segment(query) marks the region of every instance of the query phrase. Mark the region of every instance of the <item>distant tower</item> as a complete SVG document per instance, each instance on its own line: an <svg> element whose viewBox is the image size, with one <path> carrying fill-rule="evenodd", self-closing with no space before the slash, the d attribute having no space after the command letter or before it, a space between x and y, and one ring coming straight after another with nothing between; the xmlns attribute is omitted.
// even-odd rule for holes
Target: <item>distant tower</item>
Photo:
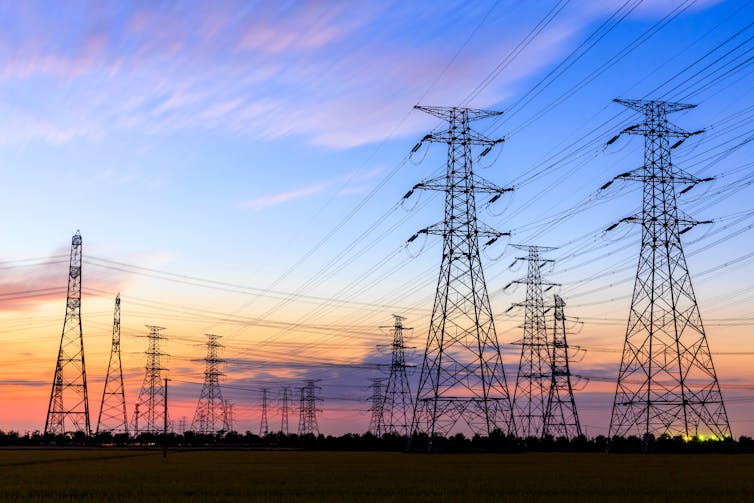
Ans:
<svg viewBox="0 0 754 503"><path fill-rule="evenodd" d="M72 238L66 308L66 313L61 338L44 431L45 434L64 434L70 432L82 431L88 435L91 433L84 353L83 336L81 318L82 238L78 230Z"/></svg>
<svg viewBox="0 0 754 503"><path fill-rule="evenodd" d="M147 359L145 369L145 377L140 391L134 416L134 430L136 435L143 433L160 434L163 429L165 398L164 380L161 373L164 369L161 365L161 357L166 355L159 350L161 341L167 339L159 333L165 327L146 325L149 330L148 339Z"/></svg>
<svg viewBox="0 0 754 503"><path fill-rule="evenodd" d="M371 406L369 410L371 413L371 417L368 431L377 437L381 437L385 432L385 428L383 410L383 406L385 398L383 391L384 378L372 378L370 388L373 391L370 398L371 402Z"/></svg>
<svg viewBox="0 0 754 503"><path fill-rule="evenodd" d="M544 436L550 435L556 438L560 437L573 438L582 434L573 392L567 339L565 323L566 319L564 309L565 303L560 296L554 295L554 317L551 359L551 379L544 421Z"/></svg>
<svg viewBox="0 0 754 503"><path fill-rule="evenodd" d="M317 391L322 388L316 385L319 380L307 380L305 386L301 388L299 431L299 435L305 435L312 434L316 436L320 434L317 421L317 402L323 400L317 396Z"/></svg>
<svg viewBox="0 0 754 503"><path fill-rule="evenodd" d="M224 400L224 420L226 427L226 431L230 432L234 431L234 422L233 403L229 400Z"/></svg>
<svg viewBox="0 0 754 503"><path fill-rule="evenodd" d="M405 353L404 331L413 329L403 327L404 318L394 314L394 323L392 327L393 339L391 346L392 359L388 381L384 393L384 402L381 408L383 433L388 433L407 436L409 432L410 417L413 407L412 398L406 369L410 366L406 364Z"/></svg>
<svg viewBox="0 0 754 503"><path fill-rule="evenodd" d="M289 387L283 387L282 390L281 422L281 433L288 435L289 433Z"/></svg>
<svg viewBox="0 0 754 503"><path fill-rule="evenodd" d="M225 361L218 357L218 350L223 346L218 343L220 336L213 334L205 334L207 338L207 355L204 360L205 364L204 381L191 426L193 432L205 434L214 434L227 430L225 410L225 404L222 395L219 379L222 374L219 369L220 364Z"/></svg>
<svg viewBox="0 0 754 503"><path fill-rule="evenodd" d="M642 230L641 247L609 430L609 435L636 435L642 437L665 434L690 436L698 434L713 435L721 438L731 436L731 430L682 246L681 236L698 223L677 208L676 185L681 184L690 187L708 179L699 179L671 163L671 150L693 135L668 122L666 114L691 108L695 105L656 101L634 100L614 100L619 103L643 114L643 121L625 129L607 143L613 143L622 133L643 135L644 139L644 165L639 169L619 175L615 179L640 181L643 188L643 208L641 213L622 220L640 223ZM673 146L670 139L677 139Z"/></svg>
<svg viewBox="0 0 754 503"><path fill-rule="evenodd" d="M268 389L263 387L262 392L262 409L260 427L260 436L266 436L269 432L267 408L268 403L267 399L268 395Z"/></svg>
<svg viewBox="0 0 754 503"><path fill-rule="evenodd" d="M424 432L428 437L427 449L431 450L433 436L450 434L460 419L470 433L487 435L498 429L507 433L510 429L510 400L502 360L480 256L480 238L486 239L484 245L489 245L504 235L478 222L476 213L477 195L484 194L490 195L489 204L511 189L500 188L472 172L472 146L483 146L482 155L486 155L500 140L489 139L469 127L470 121L495 116L501 113L474 109L418 106L416 108L447 122L447 129L426 135L422 141L439 142L447 145L447 164L445 174L418 184L403 197L407 198L417 189L441 191L445 199L443 221L420 231L408 241L413 241L420 233L443 236L443 253L433 309L414 407L411 431L412 436Z"/></svg>
<svg viewBox="0 0 754 503"><path fill-rule="evenodd" d="M121 359L120 338L120 294L117 294L115 301L113 329L111 351L98 420L97 433L105 431L128 434L128 426Z"/></svg>
<svg viewBox="0 0 754 503"><path fill-rule="evenodd" d="M543 433L545 411L551 375L550 349L547 334L546 311L543 298L543 285L554 286L554 284L543 281L541 272L544 265L553 261L541 257L542 253L554 249L540 246L513 245L518 249L527 252L527 257L517 257L516 260L527 260L527 275L525 279L513 281L508 285L517 283L526 285L526 299L524 303L516 303L512 307L524 307L523 338L516 343L522 346L513 399L513 418L518 436L522 438L533 437L540 437Z"/></svg>

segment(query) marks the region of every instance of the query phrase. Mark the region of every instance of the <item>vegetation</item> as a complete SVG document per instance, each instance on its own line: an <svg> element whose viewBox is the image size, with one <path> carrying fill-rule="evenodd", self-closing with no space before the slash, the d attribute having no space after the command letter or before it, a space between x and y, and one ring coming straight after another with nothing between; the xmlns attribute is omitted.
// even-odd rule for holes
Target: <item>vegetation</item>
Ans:
<svg viewBox="0 0 754 503"><path fill-rule="evenodd" d="M0 470L3 475L0 500L13 502L48 501L107 502L138 500L147 501L416 501L600 501L750 501L754 488L754 455L654 455L583 453L458 454L429 455L382 452L329 452L238 450L169 450L166 460L159 449L74 449L0 448Z"/></svg>
<svg viewBox="0 0 754 503"><path fill-rule="evenodd" d="M287 435L272 433L261 437L248 431L244 434L236 432L213 435L204 435L188 432L183 434L169 433L167 441L169 447L292 449L326 451L405 451L408 444L407 437L393 435L375 436L371 434L347 434L340 436ZM433 439L433 451L446 453L501 452L515 453L526 452L607 452L609 440L603 436L589 438L582 436L571 439L546 437L541 439L533 437L523 439L494 433L488 437L476 436L469 438L459 434L446 438L440 437ZM635 437L614 437L610 444L610 452L617 453L737 453L754 453L754 439L743 436L736 440L729 438L722 440L700 437L684 438L664 435L657 438L650 435L645 440ZM135 437L105 433L94 436L86 436L83 432L67 435L43 435L38 432L23 434L0 431L0 446L138 447L163 446L163 435L141 434ZM412 451L426 452L427 436L419 436L412 441Z"/></svg>

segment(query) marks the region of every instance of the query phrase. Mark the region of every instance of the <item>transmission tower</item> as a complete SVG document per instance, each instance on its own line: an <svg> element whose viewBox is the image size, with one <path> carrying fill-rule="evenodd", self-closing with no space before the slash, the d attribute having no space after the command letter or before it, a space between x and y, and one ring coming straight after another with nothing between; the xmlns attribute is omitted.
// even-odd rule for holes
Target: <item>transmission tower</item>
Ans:
<svg viewBox="0 0 754 503"><path fill-rule="evenodd" d="M543 298L543 286L551 287L557 284L542 281L542 267L554 260L542 258L541 254L555 248L525 245L512 245L517 249L527 252L527 257L517 257L514 264L519 260L527 260L527 275L525 279L513 281L507 285L526 284L526 302L513 304L509 310L515 307L524 307L523 338L517 343L522 347L513 398L513 419L518 435L523 438L543 436L545 411L551 374L551 362L549 341L547 336L546 309Z"/></svg>
<svg viewBox="0 0 754 503"><path fill-rule="evenodd" d="M638 214L620 221L641 223L642 229L641 248L609 431L610 435L634 435L643 436L667 434L689 436L700 434L728 437L732 434L681 243L681 236L698 223L677 208L676 184L686 185L684 192L698 183L710 180L698 178L671 164L671 151L689 137L702 132L689 133L668 122L666 114L692 108L696 105L658 101L628 100L614 101L644 114L643 121L624 130L607 143L613 143L622 133L644 135L644 165L639 169L621 174L603 186L605 188L616 179L640 181L643 185L643 210Z"/></svg>
<svg viewBox="0 0 754 503"><path fill-rule="evenodd" d="M301 394L300 403L300 414L299 427L298 431L299 435L305 435L312 434L316 436L320 434L317 421L317 402L323 400L317 396L317 391L321 389L317 384L318 380L307 380L305 386L300 389Z"/></svg>
<svg viewBox="0 0 754 503"><path fill-rule="evenodd" d="M566 329L565 303L560 296L554 295L554 313L553 334L551 348L551 377L544 418L543 436L573 438L582 434L573 392Z"/></svg>
<svg viewBox="0 0 754 503"><path fill-rule="evenodd" d="M160 333L165 327L146 325L149 330L148 339L147 359L145 369L145 377L138 398L134 415L134 430L136 435L143 433L160 434L163 429L165 401L165 393L164 380L161 374L164 369L161 365L161 357L166 355L159 350L161 341L167 339Z"/></svg>
<svg viewBox="0 0 754 503"><path fill-rule="evenodd" d="M82 238L78 230L72 238L67 295L66 312L60 343L55 372L53 379L44 432L46 434L63 434L71 432L82 431L88 435L91 433L81 317Z"/></svg>
<svg viewBox="0 0 754 503"><path fill-rule="evenodd" d="M496 429L510 431L510 400L479 251L479 238L486 239L485 245L489 245L504 235L477 221L476 210L477 194L491 195L488 204L494 202L510 189L501 188L473 174L471 146L483 146L482 155L486 155L500 140L489 139L470 129L470 121L498 115L502 113L472 109L416 106L420 110L448 122L447 129L426 135L413 151L417 151L424 141L446 143L448 148L446 174L417 184L404 196L405 200L417 189L439 191L445 194L444 218L442 222L423 229L408 240L413 241L420 233L443 236L443 252L435 299L414 406L411 434L427 433L429 451L432 447L432 438L436 435L448 435L461 418L472 433L487 435Z"/></svg>
<svg viewBox="0 0 754 503"><path fill-rule="evenodd" d="M263 387L262 392L262 409L260 427L260 436L268 435L269 431L267 410L267 403L268 389Z"/></svg>
<svg viewBox="0 0 754 503"><path fill-rule="evenodd" d="M381 407L383 433L402 435L408 435L410 416L413 406L411 393L406 371L410 366L406 364L405 355L406 346L404 340L404 331L413 329L403 327L404 318L394 314L394 325L392 326L393 338L391 349L392 356L389 376L383 397L384 401Z"/></svg>
<svg viewBox="0 0 754 503"><path fill-rule="evenodd" d="M371 413L371 417L368 431L377 437L381 437L385 432L384 415L383 406L385 401L385 397L383 390L384 378L372 378L370 388L372 392L370 399L371 401L371 406L369 410Z"/></svg>
<svg viewBox="0 0 754 503"><path fill-rule="evenodd" d="M283 387L282 390L281 422L281 433L288 435L289 433L289 387Z"/></svg>
<svg viewBox="0 0 754 503"><path fill-rule="evenodd" d="M207 338L207 353L205 359L204 381L192 423L192 431L204 434L213 434L228 431L225 410L225 404L222 395L219 379L222 374L219 369L220 364L225 360L218 358L218 350L223 347L218 341L220 336L213 334L205 334Z"/></svg>
<svg viewBox="0 0 754 503"><path fill-rule="evenodd" d="M120 293L115 298L114 318L111 350L98 420L96 433L107 431L128 434L128 426L122 369L120 343Z"/></svg>
<svg viewBox="0 0 754 503"><path fill-rule="evenodd" d="M234 431L234 422L233 403L229 400L224 400L224 422L226 426L226 431L230 432Z"/></svg>

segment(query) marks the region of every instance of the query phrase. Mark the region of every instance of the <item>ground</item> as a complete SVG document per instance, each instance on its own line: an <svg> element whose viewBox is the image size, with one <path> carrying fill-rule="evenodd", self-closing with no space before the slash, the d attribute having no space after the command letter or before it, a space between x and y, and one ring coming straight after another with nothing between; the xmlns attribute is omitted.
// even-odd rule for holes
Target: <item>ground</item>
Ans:
<svg viewBox="0 0 754 503"><path fill-rule="evenodd" d="M0 501L179 501L413 501L637 501L754 501L754 455L626 455L593 453L441 454L435 455L363 452L197 451L170 451L166 460L160 451L103 449L79 450L0 449Z"/></svg>

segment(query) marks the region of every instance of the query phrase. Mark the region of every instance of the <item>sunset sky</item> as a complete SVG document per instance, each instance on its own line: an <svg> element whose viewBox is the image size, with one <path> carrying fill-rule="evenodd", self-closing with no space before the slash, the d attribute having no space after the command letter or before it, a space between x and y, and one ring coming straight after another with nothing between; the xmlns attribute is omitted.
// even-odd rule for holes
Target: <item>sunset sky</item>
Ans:
<svg viewBox="0 0 754 503"><path fill-rule="evenodd" d="M261 388L271 390L270 427L281 424L277 400L282 386L299 387L305 378L321 379L323 401L318 422L323 433L365 432L369 422L369 377L386 376L375 365L387 362L392 314L406 316L410 363L421 366L442 246L434 236L405 244L416 231L441 219L442 198L430 192L400 203L412 185L444 169L445 152L440 144L407 156L418 140L441 123L411 108L417 104L478 107L506 112L476 126L489 137L506 137L504 146L475 166L481 176L516 190L489 209L480 204L479 218L497 229L512 232L511 242L557 247L547 278L560 284L572 330L568 341L583 348L571 368L579 376L576 399L587 435L606 434L639 248L639 227L623 225L606 234L605 228L642 208L640 186L626 181L597 191L611 177L642 165L642 139L628 136L605 149L607 139L639 119L612 98L653 98L695 103L699 107L672 115L673 122L688 131L707 130L673 151L675 164L699 176L717 178L678 197L681 209L697 219L715 221L683 235L686 254L734 435L754 435L754 204L754 92L754 5L751 1L677 0L602 0L367 2L0 2L0 170L3 222L0 273L0 430L34 431L43 429L63 321L71 237L79 228L83 237L83 325L92 422L95 427L110 348L114 296L122 293L122 348L129 419L144 375L147 324L163 326L171 387L171 419L191 421L203 378L204 333L221 334L226 359L223 394L234 403L236 430L258 432ZM525 288L501 290L526 270L510 266L519 252L503 243L486 249L482 258L509 381L515 379L523 312L507 308L523 299ZM296 402L289 421L294 431L298 420Z"/></svg>

